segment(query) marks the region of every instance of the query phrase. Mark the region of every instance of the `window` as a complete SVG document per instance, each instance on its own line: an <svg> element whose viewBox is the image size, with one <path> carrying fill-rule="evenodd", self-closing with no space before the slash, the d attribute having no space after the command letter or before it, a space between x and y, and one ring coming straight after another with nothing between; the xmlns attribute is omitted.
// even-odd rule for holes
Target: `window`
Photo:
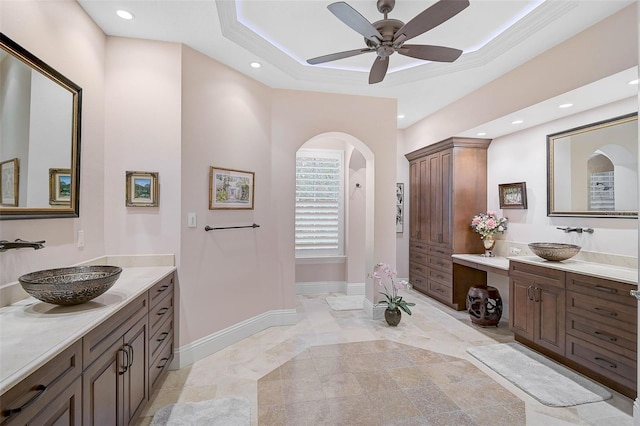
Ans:
<svg viewBox="0 0 640 426"><path fill-rule="evenodd" d="M343 163L344 151L332 150L306 150L302 149L297 152L296 165L296 200L295 223L295 243L296 257L343 256L344 205L343 197L344 180Z"/></svg>

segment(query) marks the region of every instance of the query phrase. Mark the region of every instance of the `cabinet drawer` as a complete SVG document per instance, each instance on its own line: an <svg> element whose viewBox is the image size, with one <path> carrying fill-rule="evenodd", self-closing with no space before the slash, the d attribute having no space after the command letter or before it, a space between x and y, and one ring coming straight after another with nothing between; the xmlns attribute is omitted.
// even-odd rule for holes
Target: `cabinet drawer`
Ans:
<svg viewBox="0 0 640 426"><path fill-rule="evenodd" d="M100 356L119 339L142 318L146 316L148 311L148 302L147 293L144 294L128 304L123 308L86 335L82 338L83 354L83 368L86 368Z"/></svg>
<svg viewBox="0 0 640 426"><path fill-rule="evenodd" d="M635 389L636 379L636 362L625 357L569 335L566 341L567 347L566 354L569 359L578 363L591 370L630 388Z"/></svg>
<svg viewBox="0 0 640 426"><path fill-rule="evenodd" d="M421 273L416 273L414 269L410 269L410 277L409 281L410 283L414 288L419 290L423 292L426 292L428 288L426 276Z"/></svg>
<svg viewBox="0 0 640 426"><path fill-rule="evenodd" d="M555 286L561 288L565 288L565 272L550 268L527 264L511 260L509 268L509 275L517 276L531 280L534 284L539 283Z"/></svg>
<svg viewBox="0 0 640 426"><path fill-rule="evenodd" d="M442 285L452 287L452 274L450 273L443 272L439 270L433 269L429 269L427 278L428 277L429 281L436 281Z"/></svg>
<svg viewBox="0 0 640 426"><path fill-rule="evenodd" d="M628 330L636 330L637 318L637 313L636 308L583 294L572 291L567 291L567 311L584 317L596 319L612 326Z"/></svg>
<svg viewBox="0 0 640 426"><path fill-rule="evenodd" d="M163 298L166 294L173 293L174 289L174 274L171 274L158 282L148 291L149 295L149 306L152 308L156 306Z"/></svg>
<svg viewBox="0 0 640 426"><path fill-rule="evenodd" d="M424 276L425 278L429 269L429 268L423 264L411 263L410 266L410 272L414 272L412 273L417 274Z"/></svg>
<svg viewBox="0 0 640 426"><path fill-rule="evenodd" d="M150 337L149 344L150 360L154 360L158 354L164 342L173 338L174 323L173 318L167 317L161 325L155 334Z"/></svg>
<svg viewBox="0 0 640 426"><path fill-rule="evenodd" d="M426 243L422 242L419 242L411 241L409 247L410 251L417 251L421 252L426 253L428 252L428 248Z"/></svg>
<svg viewBox="0 0 640 426"><path fill-rule="evenodd" d="M636 348L637 342L635 329L631 331L612 326L587 318L568 313L567 316L567 333L589 342L625 356L634 360L636 359Z"/></svg>
<svg viewBox="0 0 640 426"><path fill-rule="evenodd" d="M428 294L445 301L450 302L452 297L452 288L436 281L428 280Z"/></svg>
<svg viewBox="0 0 640 426"><path fill-rule="evenodd" d="M442 257L450 259L450 258L452 254L452 249L450 248L439 246L429 245L428 248L428 254L431 256Z"/></svg>
<svg viewBox="0 0 640 426"><path fill-rule="evenodd" d="M453 267L453 263L451 258L438 257L434 256L428 256L428 266L445 272L452 273Z"/></svg>
<svg viewBox="0 0 640 426"><path fill-rule="evenodd" d="M418 251L410 251L409 257L410 261L410 263L414 263L424 265L426 266L428 262L427 261L428 257L426 253Z"/></svg>
<svg viewBox="0 0 640 426"><path fill-rule="evenodd" d="M153 335L157 332L164 321L168 317L173 317L174 305L174 298L172 293L169 293L154 307L149 311L149 318L150 334Z"/></svg>
<svg viewBox="0 0 640 426"><path fill-rule="evenodd" d="M610 280L572 273L567 273L566 279L567 289L596 297L602 299L608 300L630 306L635 310L637 307L637 301L634 297L630 295L630 290L637 289L637 286Z"/></svg>
<svg viewBox="0 0 640 426"><path fill-rule="evenodd" d="M82 372L82 342L78 341L2 395L0 399L0 424L25 424L38 413L47 406L73 382Z"/></svg>
<svg viewBox="0 0 640 426"><path fill-rule="evenodd" d="M160 353L155 361L151 365L149 369L149 384L150 390L149 394L151 395L159 383L159 380L168 369L173 358L174 346L173 337L171 334L171 338L166 340L164 344L161 348Z"/></svg>

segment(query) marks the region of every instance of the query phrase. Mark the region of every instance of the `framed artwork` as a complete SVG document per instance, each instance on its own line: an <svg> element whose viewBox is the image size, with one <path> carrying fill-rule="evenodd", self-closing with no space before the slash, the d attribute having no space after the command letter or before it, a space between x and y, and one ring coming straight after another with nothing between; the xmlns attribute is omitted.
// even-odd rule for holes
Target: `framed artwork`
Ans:
<svg viewBox="0 0 640 426"><path fill-rule="evenodd" d="M404 217L404 183L396 183L396 194L397 198L396 209L396 233L403 233Z"/></svg>
<svg viewBox="0 0 640 426"><path fill-rule="evenodd" d="M15 158L0 162L0 205L9 206L18 206L19 176L19 165L18 158Z"/></svg>
<svg viewBox="0 0 640 426"><path fill-rule="evenodd" d="M71 202L72 183L71 182L71 170L69 169L49 168L49 205L65 205L69 206Z"/></svg>
<svg viewBox="0 0 640 426"><path fill-rule="evenodd" d="M152 172L126 171L126 207L158 207L159 203L159 185L158 181L159 173Z"/></svg>
<svg viewBox="0 0 640 426"><path fill-rule="evenodd" d="M209 210L224 209L254 209L254 172L245 171L215 167L211 166L209 180Z"/></svg>
<svg viewBox="0 0 640 426"><path fill-rule="evenodd" d="M526 182L520 182L516 183L499 184L499 201L501 209L527 209Z"/></svg>

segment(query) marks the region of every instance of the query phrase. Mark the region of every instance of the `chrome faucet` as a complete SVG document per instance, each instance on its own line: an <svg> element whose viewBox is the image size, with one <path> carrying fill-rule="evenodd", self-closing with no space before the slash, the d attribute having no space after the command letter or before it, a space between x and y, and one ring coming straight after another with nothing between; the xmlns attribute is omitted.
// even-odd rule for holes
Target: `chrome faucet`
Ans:
<svg viewBox="0 0 640 426"><path fill-rule="evenodd" d="M7 240L0 240L0 252L3 252L12 249L28 248L32 248L36 250L44 248L44 243L47 242L43 240L41 241L27 241L19 239L14 240L16 241L11 242Z"/></svg>
<svg viewBox="0 0 640 426"><path fill-rule="evenodd" d="M562 230L566 233L574 232L581 233L585 232L591 234L595 233L593 228L572 227L557 227L557 229Z"/></svg>

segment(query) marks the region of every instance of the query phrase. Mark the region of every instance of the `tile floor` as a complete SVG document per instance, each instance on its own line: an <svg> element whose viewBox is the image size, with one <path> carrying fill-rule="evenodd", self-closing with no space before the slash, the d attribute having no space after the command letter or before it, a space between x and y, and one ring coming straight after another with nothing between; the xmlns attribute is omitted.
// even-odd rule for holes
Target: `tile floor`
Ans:
<svg viewBox="0 0 640 426"><path fill-rule="evenodd" d="M233 396L247 397L252 403L252 425L313 425L317 424L346 425L356 424L449 425L475 424L480 425L602 425L631 426L633 401L613 391L613 398L606 401L572 407L558 408L544 406L466 353L467 347L513 341L506 322L497 327L481 328L471 325L467 313L454 311L413 290L408 290L405 299L416 302L412 316L404 315L399 327L389 327L384 320L372 320L361 310L333 312L324 299L328 295L298 296L298 324L291 326L270 328L180 370L170 372L159 390L153 394L137 426L148 426L155 411L165 405L176 402L196 401ZM431 367L423 366L426 377L430 382L423 391L377 393L371 391L381 384L373 375L339 377L317 368L315 380L325 380L325 386L321 388L323 395L315 394L319 388L305 387L312 370L302 366L324 351L345 351L344 363L362 359L361 366L365 370L380 359L364 362L365 356L354 353L365 349L382 352L393 348L411 352L417 348L427 350L421 355L436 358ZM490 405L488 409L481 408L477 398L483 394ZM395 382L412 379L410 375L400 373ZM396 416L390 414L396 405L403 407ZM431 411L423 411L426 403L435 408ZM473 378L465 384L460 379L464 376ZM353 342L365 342L353 345L342 345ZM296 380L290 380L297 369Z"/></svg>

